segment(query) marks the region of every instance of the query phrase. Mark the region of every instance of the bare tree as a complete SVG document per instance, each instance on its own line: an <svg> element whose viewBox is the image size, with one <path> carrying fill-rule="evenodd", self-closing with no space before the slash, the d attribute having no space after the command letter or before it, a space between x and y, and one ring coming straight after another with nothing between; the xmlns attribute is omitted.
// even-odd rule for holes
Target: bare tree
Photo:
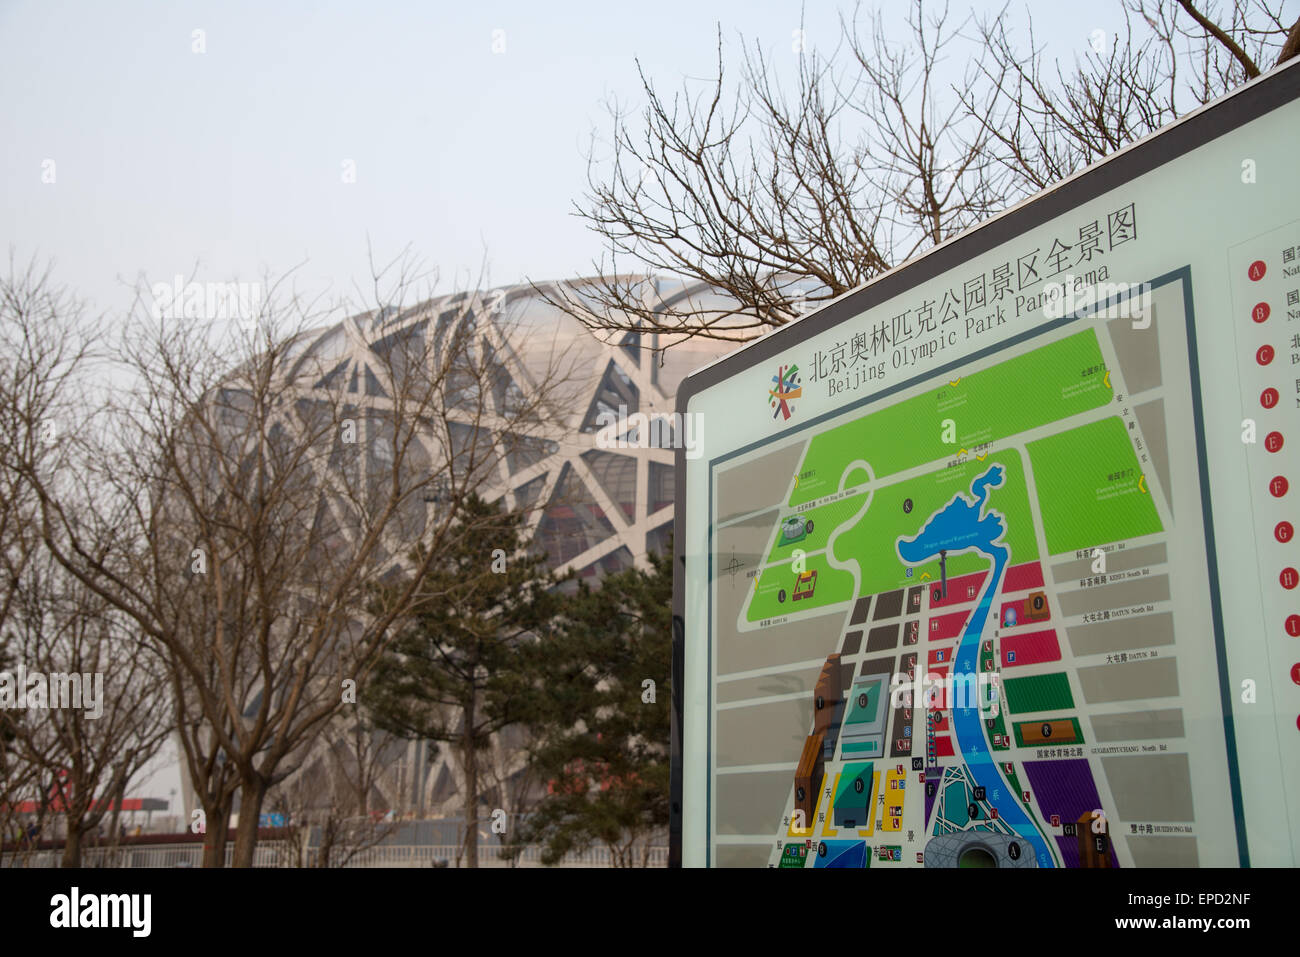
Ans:
<svg viewBox="0 0 1300 957"><path fill-rule="evenodd" d="M78 418L71 414L74 400L69 386L90 357L90 342L98 332L94 323L87 320L83 304L55 282L50 267L40 268L35 259L22 266L11 253L6 274L0 280L0 563L0 629L4 628L20 587L23 572L39 547L35 497L20 466L24 462L47 464L66 454L70 432Z"/></svg>
<svg viewBox="0 0 1300 957"><path fill-rule="evenodd" d="M1205 4L1203 12L1187 0L1121 0L1122 28L1113 35L1098 29L1086 54L1067 68L1047 63L1028 26L1028 51L1021 48L1004 18L981 23L977 34L990 53L978 91L965 94L964 101L972 117L979 117L1001 175L993 179L1009 204L1038 191L1175 120L1189 110L1216 99L1278 62L1288 30L1280 2L1236 0L1224 10L1219 3Z"/></svg>
<svg viewBox="0 0 1300 957"><path fill-rule="evenodd" d="M16 747L0 750L0 824L3 828L0 839L0 865L13 866L18 863L26 864L38 850L38 842L49 833L50 825L57 814L53 794L40 774L40 763L28 761ZM4 714L0 721L9 733L22 718Z"/></svg>
<svg viewBox="0 0 1300 957"><path fill-rule="evenodd" d="M16 611L31 587L31 570L41 553L38 499L24 471L24 464L54 472L74 446L81 418L77 413L77 379L94 358L92 346L102 328L68 289L57 282L50 267L40 265L35 258L21 264L11 251L5 275L0 276L0 671L28 664L16 630ZM54 813L51 786L43 771L45 754L23 738L37 715L20 710L0 710L0 840L11 841L21 833L41 833ZM19 812L24 803L36 808L32 813Z"/></svg>
<svg viewBox="0 0 1300 957"><path fill-rule="evenodd" d="M691 80L670 96L641 71L645 107L638 116L613 105L608 155L589 154L589 193L574 207L605 245L592 280L539 292L596 331L669 334L660 347L694 336L737 341L757 337L846 292L1257 75L1282 54L1289 29L1281 0L1240 0L1196 6L1189 0L1119 0L1114 20L1121 29L1080 39L1084 52L1069 66L1047 61L1025 13L1026 52L1005 10L982 21L953 19L946 6L929 10L919 0L910 8L908 38L897 43L880 15L842 17L840 43L829 55L798 50L791 79L783 83L781 63L743 39L737 81L728 72L720 33L716 74L702 89ZM664 295L654 278L664 273L692 282L696 291ZM1289 49L1300 45L1298 22Z"/></svg>
<svg viewBox="0 0 1300 957"><path fill-rule="evenodd" d="M31 760L24 748L23 732L32 715L25 711L0 710L0 865L6 854L11 867L16 860L27 860L35 849L37 837L44 833L53 813L51 803L42 792L43 779L40 772L43 762ZM17 663L6 646L12 642L0 643L0 671L7 671Z"/></svg>
<svg viewBox="0 0 1300 957"><path fill-rule="evenodd" d="M290 834L281 859L287 866L344 867L392 835L398 827L378 789L398 739L374 729L358 718L339 733L325 733L310 745L312 751L301 772L277 787L270 798L270 807L284 817L283 828Z"/></svg>
<svg viewBox="0 0 1300 957"><path fill-rule="evenodd" d="M375 270L374 311L327 326L315 304L287 292L288 279L270 284L256 315L232 338L214 317L169 315L142 293L123 348L135 386L112 409L112 440L88 449L76 498L92 517L76 516L35 462L24 471L40 499L43 538L57 560L106 601L131 618L167 665L183 758L207 818L206 866L220 866L235 793L240 797L234 863L251 867L264 796L295 767L296 756L339 712L351 708L395 621L418 602L438 599L415 589L425 567L409 567L410 545L420 541L426 567L447 543L450 514L502 453L500 437L525 435L546 417L563 375L553 366L522 387L505 375L498 355L508 347L496 329L475 319L484 312L474 294L436 315L409 300L422 279L406 256ZM117 530L115 539L86 533L87 521ZM405 568L401 586L375 590Z"/></svg>
<svg viewBox="0 0 1300 957"><path fill-rule="evenodd" d="M154 654L135 637L127 619L67 573L45 553L28 565L12 614L17 650L29 673L26 695L27 719L16 725L16 737L22 755L53 795L50 810L62 816L64 825L63 867L80 867L84 839L95 834L107 816L115 821L128 787L154 757L170 728L164 672Z"/></svg>
<svg viewBox="0 0 1300 957"><path fill-rule="evenodd" d="M83 304L56 282L49 267L41 268L34 259L23 266L11 254L6 274L0 278L0 643L7 636L11 611L22 590L26 570L40 550L37 498L23 466L28 465L54 472L76 440L78 421L76 379L92 358L90 343L99 335L99 323L87 317Z"/></svg>

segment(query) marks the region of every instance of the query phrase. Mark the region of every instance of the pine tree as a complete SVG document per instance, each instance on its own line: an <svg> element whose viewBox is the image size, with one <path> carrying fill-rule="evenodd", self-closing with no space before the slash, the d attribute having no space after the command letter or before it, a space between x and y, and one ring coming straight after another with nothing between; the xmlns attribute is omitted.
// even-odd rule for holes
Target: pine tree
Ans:
<svg viewBox="0 0 1300 957"><path fill-rule="evenodd" d="M550 593L556 583L543 556L532 553L521 517L471 495L457 512L451 546L435 558L419 589L418 612L405 621L366 685L365 701L376 725L404 737L448 743L458 755L465 775L466 866L477 867L480 792L479 757L495 733L521 719L524 709L517 691L527 683L525 672L534 658L530 650L554 613L557 598Z"/></svg>
<svg viewBox="0 0 1300 957"><path fill-rule="evenodd" d="M598 591L581 584L566 604L555 639L535 649L537 685L530 721L537 739L532 759L550 791L523 826L523 840L544 842L543 863L554 864L569 852L604 843L619 866L645 865L651 840L666 829L669 813L670 701L672 568L671 547L665 555L652 557L648 572L634 568L606 577Z"/></svg>

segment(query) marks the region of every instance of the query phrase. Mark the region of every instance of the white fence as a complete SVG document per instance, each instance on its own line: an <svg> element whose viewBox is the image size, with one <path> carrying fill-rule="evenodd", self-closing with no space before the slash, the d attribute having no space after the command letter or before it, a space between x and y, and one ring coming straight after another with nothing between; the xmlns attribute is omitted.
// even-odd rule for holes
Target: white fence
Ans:
<svg viewBox="0 0 1300 957"><path fill-rule="evenodd" d="M419 867L442 866L455 867L457 854L463 850L457 845L382 845L361 850L343 866L350 867ZM543 848L533 845L523 846L516 862L502 859L496 846L479 846L479 867L542 867L541 859ZM595 847L586 851L568 855L555 867L606 868L614 866L612 855L606 847ZM651 847L646 852L646 867L667 867L668 847ZM638 867L642 859L642 852L638 851L634 858ZM334 853L336 861L343 857L336 849Z"/></svg>
<svg viewBox="0 0 1300 957"><path fill-rule="evenodd" d="M82 866L89 868L180 868L201 866L203 850L201 844L184 844L82 849ZM442 866L455 867L457 854L463 849L456 845L381 845L359 850L349 858L346 849L334 848L331 857L336 862L347 859L343 866L350 868L408 868ZM501 859L497 845L479 847L479 866L497 868L515 866L527 868L541 867L542 847L525 845L516 863ZM52 868L60 865L62 850L52 849L28 853L11 853L0 856L0 868ZM289 866L290 852L280 841L262 841L255 850L255 866L269 868ZM557 866L571 868L607 868L613 866L612 856L607 848L600 847L568 856ZM668 857L668 847L652 847L645 851L637 850L635 860L639 864L645 852L648 867L666 867ZM225 848L227 867L233 863L233 842ZM317 849L310 848L305 864L315 865Z"/></svg>
<svg viewBox="0 0 1300 957"><path fill-rule="evenodd" d="M85 868L198 868L202 865L203 847L197 843L120 847L115 849L105 848L82 848L81 866ZM7 853L0 857L0 868L58 868L61 862L63 849L55 849ZM263 842L255 849L255 867L277 867L283 852L276 842ZM225 847L225 860L228 867L233 864L233 841Z"/></svg>

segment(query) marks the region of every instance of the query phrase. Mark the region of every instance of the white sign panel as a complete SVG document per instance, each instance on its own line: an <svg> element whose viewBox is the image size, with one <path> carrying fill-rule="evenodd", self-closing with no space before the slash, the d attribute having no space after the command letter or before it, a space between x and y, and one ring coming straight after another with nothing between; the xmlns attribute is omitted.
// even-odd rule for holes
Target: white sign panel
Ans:
<svg viewBox="0 0 1300 957"><path fill-rule="evenodd" d="M678 760L675 833L686 866L849 867L909 866L1104 867L1296 865L1300 849L1300 460L1300 68L1291 64L921 258L686 379L678 411L701 422L702 447L678 455Z"/></svg>

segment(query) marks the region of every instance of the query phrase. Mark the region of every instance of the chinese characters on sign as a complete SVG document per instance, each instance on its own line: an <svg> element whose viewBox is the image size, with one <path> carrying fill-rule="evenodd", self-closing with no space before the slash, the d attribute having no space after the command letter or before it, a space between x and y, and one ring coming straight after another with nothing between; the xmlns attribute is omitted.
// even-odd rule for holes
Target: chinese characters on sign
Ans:
<svg viewBox="0 0 1300 957"><path fill-rule="evenodd" d="M1079 287L1106 282L1111 274L1105 257L1115 249L1138 238L1136 205L1132 203L1083 224L1067 241L1060 237L970 278L888 318L880 319L869 330L857 331L827 349L816 349L809 364L809 383L825 383L829 397L856 390L865 384L885 378L887 368L899 369L929 358L963 339L968 340L1013 320L1042 315L1045 292L1031 288L1062 276ZM1080 268L1080 275L1066 272Z"/></svg>

